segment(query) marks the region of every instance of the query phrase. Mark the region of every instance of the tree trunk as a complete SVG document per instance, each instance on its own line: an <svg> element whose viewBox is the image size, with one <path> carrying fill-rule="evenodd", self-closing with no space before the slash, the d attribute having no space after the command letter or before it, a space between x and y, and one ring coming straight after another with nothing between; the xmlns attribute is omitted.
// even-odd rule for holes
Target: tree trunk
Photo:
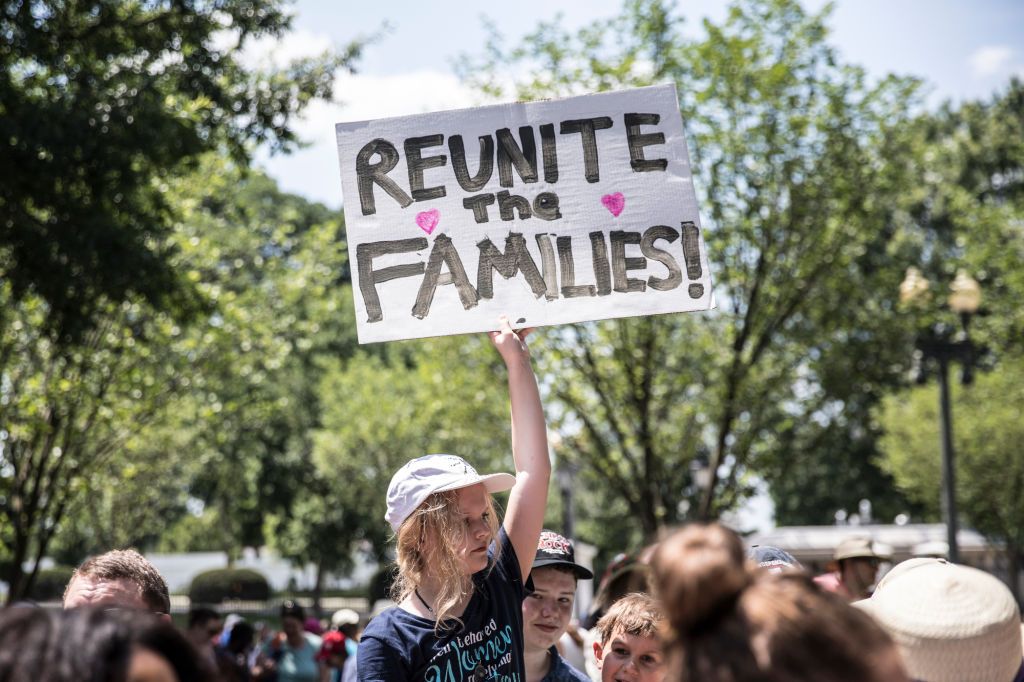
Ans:
<svg viewBox="0 0 1024 682"><path fill-rule="evenodd" d="M7 605L26 598L31 587L24 570L24 564L28 555L28 546L30 541L29 534L26 530L20 527L15 528L10 570L7 580L9 586L7 598Z"/></svg>
<svg viewBox="0 0 1024 682"><path fill-rule="evenodd" d="M318 559L316 566L316 575L314 587L312 592L313 606L314 612L317 618L321 618L323 614L321 607L321 600L324 575L323 561Z"/></svg>
<svg viewBox="0 0 1024 682"><path fill-rule="evenodd" d="M25 591L24 578L24 572L22 568L22 562L14 558L11 563L10 570L7 579L9 587L6 604L10 605L24 598Z"/></svg>

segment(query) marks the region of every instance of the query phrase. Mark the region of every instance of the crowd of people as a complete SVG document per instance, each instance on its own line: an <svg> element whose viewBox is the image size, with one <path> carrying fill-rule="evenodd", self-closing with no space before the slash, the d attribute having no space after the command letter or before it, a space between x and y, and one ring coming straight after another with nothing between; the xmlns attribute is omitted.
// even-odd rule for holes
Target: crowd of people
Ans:
<svg viewBox="0 0 1024 682"><path fill-rule="evenodd" d="M524 332L515 332L506 321L490 336L509 373L514 473L479 474L465 459L452 455L428 455L411 460L395 474L387 491L385 519L395 534L397 571L392 604L364 623L360 614L343 608L324 625L293 601L282 603L280 632L208 608L194 607L183 631L171 624L169 595L164 579L134 550L115 550L83 562L67 584L63 612L17 606L0 611L0 681L83 682L351 682L421 681L426 682L598 682L1024 682L1024 651L1019 606L1007 587L988 573L933 557L900 562L878 581L879 555L869 538L852 538L836 548L834 572L813 578L792 556L777 547L745 547L737 533L717 523L685 525L636 557L617 557L603 574L592 611L578 623L573 618L578 581L595 579L590 569L577 561L572 541L543 526L551 471L543 412ZM492 494L509 490L507 509L501 519Z"/></svg>

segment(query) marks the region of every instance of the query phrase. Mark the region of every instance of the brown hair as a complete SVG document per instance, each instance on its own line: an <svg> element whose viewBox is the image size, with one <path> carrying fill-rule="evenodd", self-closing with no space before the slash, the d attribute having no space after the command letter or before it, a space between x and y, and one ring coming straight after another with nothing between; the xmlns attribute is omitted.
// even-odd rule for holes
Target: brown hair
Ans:
<svg viewBox="0 0 1024 682"><path fill-rule="evenodd" d="M450 615L460 602L473 591L471 576L465 575L456 549L461 543L466 528L458 503L458 490L433 493L403 522L397 533L396 559L398 571L392 590L392 598L398 603L412 594L425 580L427 573L437 579L440 587L434 606L436 629L446 629L461 626L461 620ZM492 496L487 493L487 508L492 539L497 536L499 524ZM495 558L491 565L495 564L500 547L495 543Z"/></svg>
<svg viewBox="0 0 1024 682"><path fill-rule="evenodd" d="M614 602L596 624L600 642L603 647L617 632L641 637L658 637L665 618L660 606L655 599L645 593L631 593Z"/></svg>
<svg viewBox="0 0 1024 682"><path fill-rule="evenodd" d="M761 681L870 682L906 679L899 667L892 641L869 617L832 594L821 591L805 573L772 573L747 564L741 540L735 533L719 525L693 524L664 540L654 559L656 587L669 619L666 653L671 677L681 682L700 681L715 682Z"/></svg>
<svg viewBox="0 0 1024 682"><path fill-rule="evenodd" d="M32 680L36 682L125 682L134 650L142 647L162 657L172 668L177 680L201 682L215 679L209 667L184 636L170 623L148 613L133 611L105 611L89 607L58 611L22 607L0 610L0 680Z"/></svg>
<svg viewBox="0 0 1024 682"><path fill-rule="evenodd" d="M137 586L143 599L151 610L157 613L168 614L170 610L170 601L168 588L163 578L153 565L134 549L108 551L104 554L89 558L75 570L68 584L68 589L75 578L82 577L111 581L116 580L124 580ZM66 587L64 597L68 597Z"/></svg>

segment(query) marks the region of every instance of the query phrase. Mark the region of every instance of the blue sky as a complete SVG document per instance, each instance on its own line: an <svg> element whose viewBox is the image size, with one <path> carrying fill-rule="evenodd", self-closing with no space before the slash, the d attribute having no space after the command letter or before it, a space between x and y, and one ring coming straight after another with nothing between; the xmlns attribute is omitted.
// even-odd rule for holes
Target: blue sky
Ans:
<svg viewBox="0 0 1024 682"><path fill-rule="evenodd" d="M480 97L460 84L452 70L452 62L462 53L479 53L486 37L480 16L490 17L511 41L530 31L540 20L552 20L561 13L564 25L573 29L596 18L616 15L622 0L518 0L510 5L449 0L341 3L324 0L298 0L294 6L296 31L279 46L260 45L252 59L281 60L348 43L354 36L374 33L386 21L392 29L366 51L355 76L340 75L336 89L337 102L313 105L298 130L311 146L288 156L260 157L259 162L287 190L338 208L342 201L333 130L333 123L470 106L481 103ZM875 77L891 72L922 77L929 83L932 107L946 99L984 98L1006 84L1013 73L1024 76L1024 1L1015 0L837 0L831 21L832 41L846 61L862 65ZM691 31L698 32L702 16L720 20L728 7L724 0L681 0L677 5ZM805 0L805 7L815 12L824 6L824 0Z"/></svg>

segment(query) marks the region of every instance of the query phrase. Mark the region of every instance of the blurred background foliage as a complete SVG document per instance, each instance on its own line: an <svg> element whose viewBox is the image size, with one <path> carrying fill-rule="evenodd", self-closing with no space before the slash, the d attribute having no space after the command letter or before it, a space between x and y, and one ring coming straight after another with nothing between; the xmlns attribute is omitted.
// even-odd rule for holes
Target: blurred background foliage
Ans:
<svg viewBox="0 0 1024 682"><path fill-rule="evenodd" d="M0 317L0 568L13 600L29 593L43 555L72 566L90 553L125 545L164 551L225 550L233 559L245 548L268 545L298 563L313 562L323 575L348 571L357 551L386 561L389 534L382 520L386 482L405 459L430 451L463 453L481 469L508 468L509 438L504 372L485 338L472 336L357 347L342 214L286 193L249 164L255 147L294 145L290 122L311 100L330 96L334 72L357 63L363 41L274 73L246 70L236 58L248 39L288 32L289 21L279 2L92 3L89 8L22 0L0 12L0 78L0 172ZM957 393L956 415L964 518L1018 553L1024 530L1014 430L1020 425L1024 274L1024 85L1014 80L989 100L926 109L919 80L892 76L876 80L841 59L829 43L829 9L812 15L794 0L737 0L723 23L705 22L700 39L683 35L679 11L661 0L626 0L619 16L570 32L548 22L513 46L495 32L482 53L464 56L458 69L464 80L501 99L534 99L674 81L689 140L719 308L708 313L619 320L540 330L532 342L560 471L572 473L577 537L599 547L599 562L650 541L672 523L734 511L760 486L767 486L779 524L831 523L834 512L868 498L882 521L904 512L919 520L937 519L938 434L933 389L908 387L914 337L920 329L946 318L941 288L965 268L982 284L985 308L971 332L988 349L986 374ZM899 307L898 285L911 265L937 283L931 306ZM553 481L548 526L562 527L562 502ZM697 463L714 472L709 486L697 485Z"/></svg>

